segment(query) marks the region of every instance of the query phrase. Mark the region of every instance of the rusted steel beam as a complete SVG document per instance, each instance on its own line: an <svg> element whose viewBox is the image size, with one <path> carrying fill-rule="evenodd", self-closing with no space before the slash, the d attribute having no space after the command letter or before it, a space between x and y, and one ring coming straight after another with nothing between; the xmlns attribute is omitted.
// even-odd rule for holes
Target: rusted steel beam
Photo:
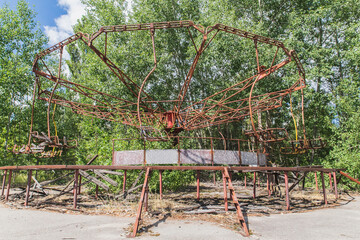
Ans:
<svg viewBox="0 0 360 240"><path fill-rule="evenodd" d="M323 172L319 173L321 174L322 187L323 191L324 203L326 206L328 202L327 201L326 190L324 178L324 174Z"/></svg>
<svg viewBox="0 0 360 240"><path fill-rule="evenodd" d="M136 219L134 225L133 231L131 237L136 237L137 231L138 231L139 223L141 219L141 214L144 201L145 197L145 192L148 185L148 180L150 172L151 171L149 167L147 167L143 186L141 194L137 211Z"/></svg>
<svg viewBox="0 0 360 240"><path fill-rule="evenodd" d="M335 171L331 174L333 174L334 182L335 197L337 200L338 198L338 194L337 185L336 172Z"/></svg>
<svg viewBox="0 0 360 240"><path fill-rule="evenodd" d="M82 194L81 193L81 185L82 181L82 177L80 174L79 179L78 190L77 188L78 192L78 195Z"/></svg>
<svg viewBox="0 0 360 240"><path fill-rule="evenodd" d="M244 181L244 186L246 190L247 187L247 177L245 172Z"/></svg>
<svg viewBox="0 0 360 240"><path fill-rule="evenodd" d="M253 175L253 199L257 198L256 197L256 172L254 172Z"/></svg>
<svg viewBox="0 0 360 240"><path fill-rule="evenodd" d="M93 41L99 36L103 33L118 32L134 31L145 30L159 29L178 28L185 28L192 27L197 28L195 24L192 21L188 20L184 20L180 21L159 22L151 23L131 24L125 25L103 26L96 32L91 35L89 43Z"/></svg>
<svg viewBox="0 0 360 240"><path fill-rule="evenodd" d="M127 174L127 170L124 170L123 183L123 192L124 194L126 190L126 186Z"/></svg>
<svg viewBox="0 0 360 240"><path fill-rule="evenodd" d="M149 192L149 188L147 185L145 192L145 198L144 203L145 207L144 211L145 209L145 212L148 212L148 206Z"/></svg>
<svg viewBox="0 0 360 240"><path fill-rule="evenodd" d="M199 202L200 198L200 172L198 169L196 172L197 187L197 199Z"/></svg>
<svg viewBox="0 0 360 240"><path fill-rule="evenodd" d="M270 187L270 175L269 177L270 173L268 173L266 174L267 178L267 186L268 196L272 195L271 194Z"/></svg>
<svg viewBox="0 0 360 240"><path fill-rule="evenodd" d="M5 201L8 201L9 193L10 193L11 183L12 174L12 170L9 170L9 173L7 186L7 190L5 198Z"/></svg>
<svg viewBox="0 0 360 240"><path fill-rule="evenodd" d="M233 202L237 213L237 217L240 224L245 234L245 236L249 236L250 235L249 232L248 227L246 223L245 219L242 213L242 210L240 206L233 186L232 183L231 179L229 175L228 169L225 167L223 170L226 181L227 179L228 184L228 188L230 192L230 198L231 198Z"/></svg>
<svg viewBox="0 0 360 240"><path fill-rule="evenodd" d="M77 202L78 188L78 184L79 170L75 170L74 178L74 182L73 195L74 195L73 202L73 206L76 210L77 206Z"/></svg>
<svg viewBox="0 0 360 240"><path fill-rule="evenodd" d="M289 212L290 208L290 203L289 194L288 179L288 172L284 172L285 180L285 185L286 201L286 208Z"/></svg>
<svg viewBox="0 0 360 240"><path fill-rule="evenodd" d="M333 190L332 179L332 173L329 172L328 174L329 178L329 181L330 189Z"/></svg>
<svg viewBox="0 0 360 240"><path fill-rule="evenodd" d="M352 181L358 183L356 184L360 184L360 181L343 172L344 171L339 171L339 173Z"/></svg>
<svg viewBox="0 0 360 240"><path fill-rule="evenodd" d="M98 198L99 186L97 185L96 184L95 197L97 200Z"/></svg>
<svg viewBox="0 0 360 240"><path fill-rule="evenodd" d="M63 170L91 170L95 169L116 170L142 170L148 168L144 166L119 166L97 165L90 165L92 166L84 165L34 165L32 166L4 166L0 167L0 170ZM279 172L283 171L304 172L313 172L317 171L326 173L335 171L339 171L339 169L314 168L304 167L246 167L230 166L226 168L230 171L255 171L259 172L270 171ZM168 166L151 166L152 169L157 170L201 170L216 171L220 171L224 168L221 166Z"/></svg>
<svg viewBox="0 0 360 240"><path fill-rule="evenodd" d="M224 171L222 171L223 184L224 200L225 211L228 211L228 204L227 193L226 180Z"/></svg>
<svg viewBox="0 0 360 240"><path fill-rule="evenodd" d="M162 200L162 172L164 171L160 170L159 173L159 186L160 200Z"/></svg>
<svg viewBox="0 0 360 240"><path fill-rule="evenodd" d="M28 206L28 202L30 190L31 184L32 174L32 170L28 170L28 177L26 191L25 201L24 206Z"/></svg>
<svg viewBox="0 0 360 240"><path fill-rule="evenodd" d="M87 38L86 37L86 34L80 32L64 40L53 46L52 46L45 50L37 54L34 62L34 66L36 64L37 60L57 50L58 50L63 47L83 37Z"/></svg>
<svg viewBox="0 0 360 240"><path fill-rule="evenodd" d="M4 194L4 191L6 183L7 173L8 170L4 170L3 176L2 187L1 194L1 198Z"/></svg>

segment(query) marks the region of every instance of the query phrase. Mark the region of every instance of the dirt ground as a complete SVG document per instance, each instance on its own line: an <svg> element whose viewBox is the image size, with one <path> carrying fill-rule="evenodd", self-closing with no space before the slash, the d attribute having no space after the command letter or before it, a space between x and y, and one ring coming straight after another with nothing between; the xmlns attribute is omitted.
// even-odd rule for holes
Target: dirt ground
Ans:
<svg viewBox="0 0 360 240"><path fill-rule="evenodd" d="M196 186L190 186L183 191L174 193L170 192L165 192L161 201L158 193L149 193L149 212L144 212L139 231L140 238L169 239L167 237L175 239L184 239L196 236L201 239L217 239L226 235L228 239L241 238L240 229L234 208L229 200L229 211L225 213L222 185L219 181L216 185L209 183L201 183L201 190L200 201L196 201ZM65 220L68 224L51 226L54 213L67 213L67 216L78 217L92 217L96 215L104 215L117 217L111 220L105 219L101 216L94 223L91 218L89 223L82 225L82 229L87 229L87 233L94 231L98 233L102 232L106 235L106 229L117 229L113 238L108 235L107 239L117 239L116 237L125 237L131 232L138 204L139 193L129 195L125 200L121 197L115 200L112 196L104 193L97 199L93 196L85 193L87 189L82 189L83 193L78 198L78 209L72 209L72 203L73 199L71 194L53 198L57 192L52 190L44 190L47 195L34 194L30 200L28 209L39 211L31 211L39 215L36 219L44 219L42 215L51 214L44 217L50 221L41 225L44 229L48 229L47 224L54 231L66 230L73 220ZM308 213L313 214L314 210L320 209L327 210L338 206L342 207L355 200L348 194L342 192L339 199L335 202L335 197L332 191L327 191L328 205L325 209L323 203L323 196L319 191L312 189L301 190L297 188L291 192L291 210L287 212L283 189L269 197L265 185L257 186L257 199L252 199L252 186L245 187L242 182L233 182L242 209L249 224L252 239L287 239L285 238L263 238L266 236L271 237L270 231L261 223L277 216L290 216L294 213ZM12 189L9 201L1 208L1 216L6 216L10 219L15 215L27 215L30 211L18 211L14 209L23 209L24 197L19 189ZM8 238L1 238L7 235L8 230L0 230L0 239L31 239L17 234L9 235ZM54 238L52 239L86 239L77 234L84 231L75 228L76 234L72 234L76 237ZM47 231L44 230L44 236L49 237ZM114 225L106 225L107 220ZM35 239L45 239L38 235ZM105 239L100 237L91 239ZM101 225L103 220L106 226ZM160 230L165 227L167 231ZM360 208L357 212L360 216ZM122 225L116 227L116 223Z"/></svg>

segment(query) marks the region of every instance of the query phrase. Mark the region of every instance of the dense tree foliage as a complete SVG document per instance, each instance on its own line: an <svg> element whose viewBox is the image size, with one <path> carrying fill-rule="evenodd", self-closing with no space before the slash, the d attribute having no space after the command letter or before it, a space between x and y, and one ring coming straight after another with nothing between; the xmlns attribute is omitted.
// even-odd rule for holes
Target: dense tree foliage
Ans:
<svg viewBox="0 0 360 240"><path fill-rule="evenodd" d="M34 78L32 74L32 63L35 54L45 47L47 40L34 19L35 13L28 5L25 1L18 1L16 10L12 10L6 5L0 8L0 110L0 124L1 162L3 164L19 164L23 158L18 158L7 152L6 149L10 148L16 144L21 144L25 142L28 134L31 112L32 93L34 82ZM17 159L14 163L14 158Z"/></svg>
<svg viewBox="0 0 360 240"><path fill-rule="evenodd" d="M285 166L320 164L330 167L344 168L356 178L360 178L360 110L359 70L360 56L360 2L355 0L340 1L314 0L302 0L288 1L284 0L256 1L212 0L208 1L192 0L169 1L165 0L135 0L131 1L111 0L92 1L84 0L87 9L86 13L74 27L74 32L92 33L98 30L101 26L164 21L185 20L189 19L206 27L217 23L221 23L282 41L291 49L296 50L306 71L307 87L304 91L305 95L305 123L308 138L321 137L328 140L328 146L324 149L291 156L279 154L280 144L274 146L271 162ZM17 11L11 11L6 5L0 9L0 46L1 52L0 63L1 99L0 104L1 144L5 147L16 142L26 141L26 131L29 120L32 83L31 63L34 53L44 46L46 40L34 22L34 13L23 1L19 1ZM255 70L248 67L256 65L253 49L249 48L245 41L238 41L235 37L228 34L219 34L213 41L200 61L191 84L191 90L187 97L191 99L202 98L217 89L221 89L239 80L236 76L248 76ZM57 161L76 159L78 163L85 163L89 155L99 154L99 164L111 164L111 139L137 135L137 130L123 125L76 115L71 111L58 107L56 113L59 132L64 135L79 139L79 149L69 152ZM148 86L157 98L165 98L170 93L178 93L190 66L195 53L194 48L187 32L176 31L171 29L166 32L156 31L157 56L160 64L150 79L153 83ZM108 68L83 44L79 43L66 47L71 57L66 61L70 71L69 78L73 81L119 97L128 97L129 93L116 77L110 74ZM109 35L108 56L139 84L153 66L150 34L144 31ZM285 127L289 132L294 139L295 131L287 98L282 108L262 113L258 123L268 127ZM201 136L219 136L219 130L227 137L243 137L243 130L250 129L249 120L196 131L190 134ZM258 85L256 93L264 93L288 87L295 79L274 77ZM300 92L295 92L292 97L296 122L301 126ZM115 147L119 149L135 149L141 147L141 143L134 144L120 143ZM266 49L261 56L262 61L271 62L273 49ZM4 151L1 164L9 163L15 157ZM37 118L37 128L45 131L45 116ZM44 110L47 104L37 102L37 108ZM102 43L106 40L103 37L96 40ZM200 36L194 34L194 38L197 42ZM16 164L21 161L18 156ZM33 157L26 160L34 161Z"/></svg>

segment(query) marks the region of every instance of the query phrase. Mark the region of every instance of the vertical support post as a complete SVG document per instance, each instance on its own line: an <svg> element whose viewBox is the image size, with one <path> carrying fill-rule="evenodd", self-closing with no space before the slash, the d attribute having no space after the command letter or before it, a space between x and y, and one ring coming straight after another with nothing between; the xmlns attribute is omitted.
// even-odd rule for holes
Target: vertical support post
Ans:
<svg viewBox="0 0 360 240"><path fill-rule="evenodd" d="M177 139L178 143L177 146L178 144L178 166L182 165L181 164L181 155L180 142L180 138L178 135Z"/></svg>
<svg viewBox="0 0 360 240"><path fill-rule="evenodd" d="M314 172L316 185L316 190L319 190L318 185L317 172Z"/></svg>
<svg viewBox="0 0 360 240"><path fill-rule="evenodd" d="M320 172L321 174L322 185L324 200L324 204L327 205L326 189L325 187L324 176L324 175L322 171Z"/></svg>
<svg viewBox="0 0 360 240"><path fill-rule="evenodd" d="M100 186L96 185L95 198L98 199L98 195L99 187Z"/></svg>
<svg viewBox="0 0 360 240"><path fill-rule="evenodd" d="M32 174L32 170L29 170L28 173L28 178L26 190L26 193L24 206L28 206L28 202L30 190L31 182Z"/></svg>
<svg viewBox="0 0 360 240"><path fill-rule="evenodd" d="M148 178L150 173L150 169L148 166L146 172L143 186L139 202L138 210L137 211L137 216L134 225L133 232L131 236L132 237L136 237L136 235L138 228L141 217L141 214L144 201L146 188L148 184Z"/></svg>
<svg viewBox="0 0 360 240"><path fill-rule="evenodd" d="M246 190L247 187L247 177L245 172L244 182L245 188Z"/></svg>
<svg viewBox="0 0 360 240"><path fill-rule="evenodd" d="M78 186L78 182L79 170L75 170L74 179L74 183L73 196L74 194L73 203L73 207L76 208L77 206L77 200Z"/></svg>
<svg viewBox="0 0 360 240"><path fill-rule="evenodd" d="M148 211L148 201L149 189L147 184L145 191L145 197L144 201L145 209L144 209L147 213Z"/></svg>
<svg viewBox="0 0 360 240"><path fill-rule="evenodd" d="M211 161L213 167L214 165L214 153L213 144L213 140L211 137L210 141L211 145ZM213 175L213 182L215 186L216 183L216 172L214 172Z"/></svg>
<svg viewBox="0 0 360 240"><path fill-rule="evenodd" d="M267 186L268 196L272 195L271 194L270 187L270 181L269 177L270 179L269 174L271 173L267 173Z"/></svg>
<svg viewBox="0 0 360 240"><path fill-rule="evenodd" d="M240 145L240 140L236 141L238 142L238 148L239 162L239 166L243 165L242 164L241 152Z"/></svg>
<svg viewBox="0 0 360 240"><path fill-rule="evenodd" d="M80 174L79 178L78 191L79 196L81 192L81 189L82 177Z"/></svg>
<svg viewBox="0 0 360 240"><path fill-rule="evenodd" d="M197 181L197 201L201 200L200 199L200 172L198 169L197 171L196 177Z"/></svg>
<svg viewBox="0 0 360 240"><path fill-rule="evenodd" d="M126 187L126 182L127 174L127 170L124 170L123 183L123 193L125 193Z"/></svg>
<svg viewBox="0 0 360 240"><path fill-rule="evenodd" d="M144 137L144 143L143 141L144 149L144 154L143 152L144 156L144 160L143 164L145 167L147 163L146 162L146 141Z"/></svg>
<svg viewBox="0 0 360 240"><path fill-rule="evenodd" d="M8 170L5 170L3 175L2 188L1 193L1 197L4 195L4 191L6 183L7 171Z"/></svg>
<svg viewBox="0 0 360 240"><path fill-rule="evenodd" d="M330 189L333 190L332 179L331 172L329 172L328 175L329 177Z"/></svg>
<svg viewBox="0 0 360 240"><path fill-rule="evenodd" d="M306 189L305 188L306 178L307 172L304 172L304 177L302 183L302 190Z"/></svg>
<svg viewBox="0 0 360 240"><path fill-rule="evenodd" d="M226 181L224 171L222 171L223 185L224 197L225 211L228 211L228 207L227 192Z"/></svg>
<svg viewBox="0 0 360 240"><path fill-rule="evenodd" d="M284 172L285 178L285 184L286 200L286 209L289 210L290 210L290 205L289 194L288 179L288 172Z"/></svg>
<svg viewBox="0 0 360 240"><path fill-rule="evenodd" d="M10 192L11 182L12 174L12 170L9 170L9 174L7 186L7 190L5 198L5 201L8 201L8 197Z"/></svg>
<svg viewBox="0 0 360 240"><path fill-rule="evenodd" d="M335 198L338 199L337 183L336 174L335 170L333 173L334 185L335 194Z"/></svg>
<svg viewBox="0 0 360 240"><path fill-rule="evenodd" d="M257 198L256 197L256 172L254 172L253 177L253 199Z"/></svg>
<svg viewBox="0 0 360 240"><path fill-rule="evenodd" d="M159 186L160 190L159 188L160 194L160 200L162 200L162 170L159 170Z"/></svg>

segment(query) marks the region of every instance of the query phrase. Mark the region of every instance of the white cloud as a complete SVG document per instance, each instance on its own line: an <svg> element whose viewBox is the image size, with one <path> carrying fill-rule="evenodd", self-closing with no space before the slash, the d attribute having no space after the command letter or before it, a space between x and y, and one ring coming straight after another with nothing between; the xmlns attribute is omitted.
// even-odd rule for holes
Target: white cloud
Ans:
<svg viewBox="0 0 360 240"><path fill-rule="evenodd" d="M58 5L67 11L67 13L55 19L56 26L44 26L45 33L49 39L49 45L53 45L61 41L74 34L72 28L72 26L76 24L78 19L80 19L85 13L85 5L82 4L80 0L58 0Z"/></svg>

